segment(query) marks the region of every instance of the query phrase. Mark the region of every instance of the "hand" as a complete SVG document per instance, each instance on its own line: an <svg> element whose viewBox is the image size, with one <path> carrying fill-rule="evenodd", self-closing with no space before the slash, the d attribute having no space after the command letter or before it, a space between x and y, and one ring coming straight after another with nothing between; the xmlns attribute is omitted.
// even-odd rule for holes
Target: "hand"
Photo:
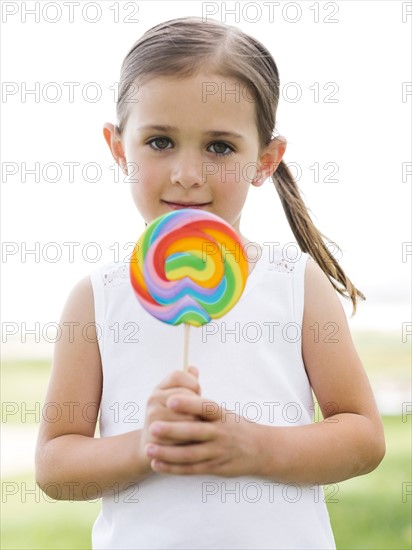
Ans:
<svg viewBox="0 0 412 550"><path fill-rule="evenodd" d="M166 406L176 413L187 417L179 421L156 420L150 427L150 433L157 438L157 443L151 442L146 446L145 451L151 459L151 468L156 472L181 475L196 475L200 474L230 477L246 475L256 475L256 465L257 425L234 413L218 406L218 404L193 394L171 395L166 402Z"/></svg>
<svg viewBox="0 0 412 550"><path fill-rule="evenodd" d="M146 404L146 410L145 423L140 436L138 454L141 461L146 462L147 470L151 471L150 466L150 461L145 451L147 444L159 443L165 439L159 439L150 429L153 424L158 421L168 422L173 424L177 421L182 421L189 422L197 419L195 414L176 411L167 406L167 400L172 396L199 396L201 391L198 380L198 370L194 367L189 367L188 372L179 371L175 371L171 373L159 384L154 389Z"/></svg>

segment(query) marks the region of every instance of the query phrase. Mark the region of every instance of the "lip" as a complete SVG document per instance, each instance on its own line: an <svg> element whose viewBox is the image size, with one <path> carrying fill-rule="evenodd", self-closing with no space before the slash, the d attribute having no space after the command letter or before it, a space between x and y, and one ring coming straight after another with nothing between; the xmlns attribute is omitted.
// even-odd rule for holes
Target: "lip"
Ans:
<svg viewBox="0 0 412 550"><path fill-rule="evenodd" d="M162 200L162 202L168 206L170 208L174 210L177 209L188 208L199 209L206 206L210 204L210 202L202 203L182 203L184 202L178 203L170 202Z"/></svg>

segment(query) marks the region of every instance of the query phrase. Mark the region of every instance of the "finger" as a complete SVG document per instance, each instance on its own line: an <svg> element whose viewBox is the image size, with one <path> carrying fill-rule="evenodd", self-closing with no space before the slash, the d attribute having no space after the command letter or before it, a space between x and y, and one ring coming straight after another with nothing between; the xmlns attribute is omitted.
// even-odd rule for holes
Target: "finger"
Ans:
<svg viewBox="0 0 412 550"><path fill-rule="evenodd" d="M150 426L158 423L175 424L179 424L183 422L194 423L199 422L200 418L190 415L182 414L178 414L174 413L168 409L164 409L169 411L170 414L165 414L159 417L155 417L148 422L148 433L150 441L154 443L166 444L169 443L179 443L179 441L172 439L168 439L165 430L162 430L161 435L156 435L155 431L150 430ZM174 437L173 435L170 437Z"/></svg>
<svg viewBox="0 0 412 550"><path fill-rule="evenodd" d="M192 390L187 388L181 387L177 387L173 388L163 389L155 388L154 390L147 400L147 406L156 408L159 407L166 409L170 409L166 404L170 396L177 395L198 396L198 394Z"/></svg>
<svg viewBox="0 0 412 550"><path fill-rule="evenodd" d="M171 408L167 404L169 399L175 397L180 400L180 399L191 398L197 399L200 397L192 391L180 388L181 389L172 389L164 391L164 395L161 399L162 413L162 418L159 418L159 420L187 420L194 419L199 420L200 416L190 410L185 410L183 409L179 410Z"/></svg>
<svg viewBox="0 0 412 550"><path fill-rule="evenodd" d="M150 464L153 471L164 474L179 475L211 475L214 473L213 466L213 462L209 460L204 461L195 463L187 464L176 464L164 462L154 459L153 459Z"/></svg>
<svg viewBox="0 0 412 550"><path fill-rule="evenodd" d="M146 409L146 417L145 421L148 426L155 421L167 421L171 422L182 421L198 421L202 419L200 417L189 413L175 411L166 405L167 399L172 395L182 395L184 393L187 395L197 396L192 391L184 389L180 389L179 393L176 393L176 389L172 390L157 390L149 398Z"/></svg>
<svg viewBox="0 0 412 550"><path fill-rule="evenodd" d="M190 372L178 371L174 371L168 375L165 379L161 381L157 388L163 390L172 388L183 387L193 391L198 394L200 394L200 387L197 376Z"/></svg>
<svg viewBox="0 0 412 550"><path fill-rule="evenodd" d="M169 397L166 402L167 407L176 412L195 415L200 417L206 421L215 421L221 419L221 410L217 403L197 396L188 396L181 394L176 394Z"/></svg>
<svg viewBox="0 0 412 550"><path fill-rule="evenodd" d="M156 437L157 441L162 442L188 443L193 442L204 442L213 439L215 436L215 432L213 426L204 422L197 421L187 422L162 422L156 421L149 426L149 431L151 435Z"/></svg>
<svg viewBox="0 0 412 550"><path fill-rule="evenodd" d="M198 378L199 374L199 373L198 369L194 366L189 366L188 368L188 372L189 372Z"/></svg>
<svg viewBox="0 0 412 550"><path fill-rule="evenodd" d="M193 464L203 462L212 458L213 454L211 446L206 443L196 443L191 445L164 445L148 444L145 449L147 456L152 459L170 464Z"/></svg>

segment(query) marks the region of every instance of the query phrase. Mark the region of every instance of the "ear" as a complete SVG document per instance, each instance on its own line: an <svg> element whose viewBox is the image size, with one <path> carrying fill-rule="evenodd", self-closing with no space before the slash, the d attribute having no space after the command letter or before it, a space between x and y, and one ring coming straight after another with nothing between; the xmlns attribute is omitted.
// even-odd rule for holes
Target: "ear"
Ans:
<svg viewBox="0 0 412 550"><path fill-rule="evenodd" d="M125 174L127 174L127 163L124 152L122 143L117 128L113 124L109 123L105 123L103 129L103 133L105 140L107 143L114 159L120 166Z"/></svg>
<svg viewBox="0 0 412 550"><path fill-rule="evenodd" d="M286 149L287 141L284 136L278 136L271 140L268 146L263 150L259 159L259 164L256 175L252 182L253 186L261 186L267 178L269 178L277 169L281 161Z"/></svg>

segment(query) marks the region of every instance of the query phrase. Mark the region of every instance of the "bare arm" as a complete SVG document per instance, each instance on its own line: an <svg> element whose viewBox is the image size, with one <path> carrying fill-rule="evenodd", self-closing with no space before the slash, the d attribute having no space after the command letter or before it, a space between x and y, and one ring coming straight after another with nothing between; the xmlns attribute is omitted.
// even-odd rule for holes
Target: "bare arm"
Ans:
<svg viewBox="0 0 412 550"><path fill-rule="evenodd" d="M94 438L102 388L102 367L97 339L92 334L90 325L85 339L82 334L84 325L95 322L93 293L89 277L78 283L71 293L64 308L60 321L62 336L55 346L52 373L46 397L45 411L48 403L56 403L62 414L58 421L47 421L47 415L43 415L36 448L36 482L50 497L65 500L80 500L91 499L123 489L130 483L136 483L153 473L150 462L143 449L148 441L156 441L155 437L149 435L146 422L144 428L119 435L99 438ZM172 374L155 388L147 404L147 423L157 418L178 419L191 417L175 413L164 406L164 401L170 393L200 393L196 375L181 372ZM94 495L92 484L97 484Z"/></svg>
<svg viewBox="0 0 412 550"><path fill-rule="evenodd" d="M90 279L87 277L78 283L70 294L60 320L63 337L55 344L52 373L45 401L45 411L48 403L56 403L63 416L56 422L49 422L43 416L39 431L36 453L36 480L40 487L53 498L59 492L62 499L81 500L87 498L95 498L97 495L87 496L84 489L87 484L96 483L102 494L108 492L116 483L121 484L136 482L150 474L147 461L138 461L137 451L139 447L139 430L117 436L105 438L94 438L102 387L102 371L98 344L89 327L86 340L82 335L82 329L88 323L94 323L94 302Z"/></svg>

